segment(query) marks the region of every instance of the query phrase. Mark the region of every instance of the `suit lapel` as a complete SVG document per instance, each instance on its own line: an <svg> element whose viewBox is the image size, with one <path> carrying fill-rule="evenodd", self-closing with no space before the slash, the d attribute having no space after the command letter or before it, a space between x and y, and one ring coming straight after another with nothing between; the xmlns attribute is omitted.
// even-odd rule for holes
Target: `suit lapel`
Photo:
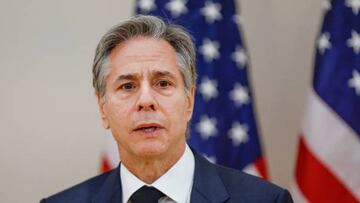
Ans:
<svg viewBox="0 0 360 203"><path fill-rule="evenodd" d="M118 167L111 171L107 178L96 194L92 200L92 203L121 203L122 201L122 192L120 176L120 164Z"/></svg>
<svg viewBox="0 0 360 203"><path fill-rule="evenodd" d="M194 179L193 186L191 194L191 203L206 203L210 202L215 203L221 203L226 201L229 197L225 187L216 169L216 167L203 157L197 153L193 150L194 155L195 159L195 166Z"/></svg>

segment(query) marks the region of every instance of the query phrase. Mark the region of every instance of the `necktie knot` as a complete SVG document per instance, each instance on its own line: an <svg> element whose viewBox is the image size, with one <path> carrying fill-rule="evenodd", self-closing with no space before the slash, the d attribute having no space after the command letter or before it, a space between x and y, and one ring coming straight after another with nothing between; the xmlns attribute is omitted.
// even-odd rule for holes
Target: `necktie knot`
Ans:
<svg viewBox="0 0 360 203"><path fill-rule="evenodd" d="M158 202L160 198L165 196L162 192L153 187L145 186L143 186L134 193L133 194L130 198L130 202L133 203L158 203Z"/></svg>

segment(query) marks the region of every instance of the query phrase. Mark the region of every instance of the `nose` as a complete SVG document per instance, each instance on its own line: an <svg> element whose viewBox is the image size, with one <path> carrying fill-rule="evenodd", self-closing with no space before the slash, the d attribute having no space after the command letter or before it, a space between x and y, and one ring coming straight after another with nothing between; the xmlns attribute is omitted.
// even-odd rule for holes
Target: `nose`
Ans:
<svg viewBox="0 0 360 203"><path fill-rule="evenodd" d="M146 84L141 85L137 102L136 107L138 111L153 111L157 110L157 104L156 100L154 96L154 93L148 83L144 83Z"/></svg>

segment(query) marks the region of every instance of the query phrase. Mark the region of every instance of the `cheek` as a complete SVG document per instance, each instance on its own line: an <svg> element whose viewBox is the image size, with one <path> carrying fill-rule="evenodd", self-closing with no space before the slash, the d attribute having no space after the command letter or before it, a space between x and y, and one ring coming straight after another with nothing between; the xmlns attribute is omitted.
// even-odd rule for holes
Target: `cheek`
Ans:
<svg viewBox="0 0 360 203"><path fill-rule="evenodd" d="M113 105L109 106L108 110L109 114L108 113L109 117L110 127L114 129L117 131L128 129L127 128L129 122L129 119L127 109L125 104L119 104L113 103Z"/></svg>
<svg viewBox="0 0 360 203"><path fill-rule="evenodd" d="M123 146L125 142L126 145L130 144L128 142L132 140L128 138L130 138L130 127L129 127L131 122L130 121L129 116L127 116L127 112L123 112L125 111L121 108L116 108L112 110L114 110L114 113L113 111L111 117L109 120L110 128L113 135L118 144L120 144Z"/></svg>
<svg viewBox="0 0 360 203"><path fill-rule="evenodd" d="M183 98L181 97L182 98L175 99L171 101L167 102L164 104L166 112L167 112L167 116L171 119L172 123L175 127L175 128L180 129L184 125L186 126L188 116L187 114L185 102Z"/></svg>

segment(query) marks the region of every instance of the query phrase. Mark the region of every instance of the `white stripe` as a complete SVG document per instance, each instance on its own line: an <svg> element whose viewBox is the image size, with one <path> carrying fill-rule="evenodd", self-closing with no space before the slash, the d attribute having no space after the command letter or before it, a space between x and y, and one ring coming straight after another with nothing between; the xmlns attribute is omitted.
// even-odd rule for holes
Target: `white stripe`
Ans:
<svg viewBox="0 0 360 203"><path fill-rule="evenodd" d="M360 201L360 140L358 135L324 102L319 97L315 92L311 91L308 102L303 128L304 136L304 140L309 148L314 154L329 170L333 172L338 178L355 196Z"/></svg>
<svg viewBox="0 0 360 203"><path fill-rule="evenodd" d="M305 197L298 187L298 186L295 180L293 180L290 186L290 192L295 203L307 203L309 202Z"/></svg>
<svg viewBox="0 0 360 203"><path fill-rule="evenodd" d="M113 137L111 133L108 134L106 138L106 143L105 156L107 160L108 160L111 167L113 168L118 166L120 159L119 160L119 155L116 142Z"/></svg>
<svg viewBox="0 0 360 203"><path fill-rule="evenodd" d="M259 170L257 168L254 164L250 164L244 168L243 171L244 172L258 177L262 177L260 174Z"/></svg>

